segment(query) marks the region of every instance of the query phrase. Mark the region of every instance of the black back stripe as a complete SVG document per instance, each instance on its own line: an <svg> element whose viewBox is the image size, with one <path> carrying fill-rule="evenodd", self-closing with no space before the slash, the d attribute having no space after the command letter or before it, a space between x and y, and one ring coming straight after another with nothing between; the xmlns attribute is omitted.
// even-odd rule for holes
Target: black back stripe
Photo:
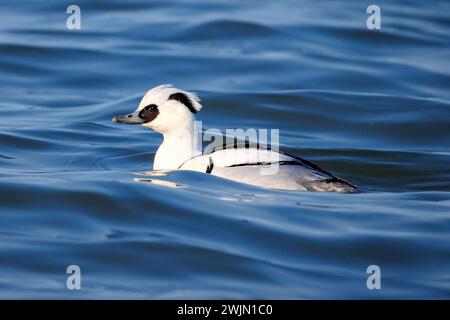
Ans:
<svg viewBox="0 0 450 320"><path fill-rule="evenodd" d="M177 93L175 93L169 96L168 100L174 100L178 101L186 106L192 113L196 113L198 111L193 107L193 103L192 102L186 94L179 92Z"/></svg>
<svg viewBox="0 0 450 320"><path fill-rule="evenodd" d="M214 164L211 157L209 157L209 163L206 169L206 173L211 174L212 171L214 167Z"/></svg>
<svg viewBox="0 0 450 320"><path fill-rule="evenodd" d="M276 164L281 165L289 165L287 164L296 165L301 165L299 162L295 161L280 161L276 162L256 162L244 163L234 164L226 167L234 167L251 166L270 165Z"/></svg>

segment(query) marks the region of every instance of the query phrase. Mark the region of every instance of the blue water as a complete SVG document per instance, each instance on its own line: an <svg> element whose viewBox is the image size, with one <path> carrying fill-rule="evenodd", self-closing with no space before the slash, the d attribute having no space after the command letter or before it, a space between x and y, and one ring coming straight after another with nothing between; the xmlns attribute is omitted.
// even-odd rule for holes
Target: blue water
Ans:
<svg viewBox="0 0 450 320"><path fill-rule="evenodd" d="M1 2L0 22L0 298L207 298L315 299L320 298L450 298L450 1L375 1L382 9L382 30L366 29L367 1L132 1L75 1L81 8L82 30L66 29L66 2L52 1ZM199 93L205 107L198 115L205 128L278 128L282 150L307 159L359 186L360 194L309 193L265 190L194 172L174 172L158 178L169 185L135 181L152 168L154 154L163 137L148 129L111 123L111 117L133 111L145 90L165 82ZM66 268L74 263L82 268L81 290L66 289ZM369 290L366 286L368 265L381 267L381 290Z"/></svg>

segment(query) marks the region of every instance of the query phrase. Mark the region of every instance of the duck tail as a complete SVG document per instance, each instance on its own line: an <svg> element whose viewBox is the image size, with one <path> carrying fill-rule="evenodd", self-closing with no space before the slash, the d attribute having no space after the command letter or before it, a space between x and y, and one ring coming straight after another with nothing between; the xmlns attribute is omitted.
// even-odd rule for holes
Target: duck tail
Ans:
<svg viewBox="0 0 450 320"><path fill-rule="evenodd" d="M333 178L311 182L308 186L309 191L333 192L358 192L358 188L345 180L338 177L333 177Z"/></svg>

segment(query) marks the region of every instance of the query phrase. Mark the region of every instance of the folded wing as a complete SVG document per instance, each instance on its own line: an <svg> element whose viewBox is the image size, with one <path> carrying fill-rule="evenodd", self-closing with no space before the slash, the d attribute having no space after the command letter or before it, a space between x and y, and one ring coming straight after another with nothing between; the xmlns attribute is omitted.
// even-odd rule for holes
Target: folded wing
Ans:
<svg viewBox="0 0 450 320"><path fill-rule="evenodd" d="M188 160L178 168L182 170L190 170L199 171L239 182L268 188L288 190L353 192L357 190L356 187L313 164L303 159L286 154L270 150L251 148L232 148L214 151L209 154L199 155Z"/></svg>

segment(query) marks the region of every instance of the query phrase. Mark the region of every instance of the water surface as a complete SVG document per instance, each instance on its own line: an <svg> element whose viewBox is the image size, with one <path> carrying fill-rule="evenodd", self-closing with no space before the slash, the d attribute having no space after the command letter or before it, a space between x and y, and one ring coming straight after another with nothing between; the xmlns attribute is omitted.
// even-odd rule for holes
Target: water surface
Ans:
<svg viewBox="0 0 450 320"><path fill-rule="evenodd" d="M113 1L77 1L82 13L82 30L66 30L66 4L56 1L36 1L1 3L0 27L0 298L262 298L266 299L355 298L450 298L450 98L449 1L377 1L382 10L382 30L369 31L366 27L366 1L302 1ZM157 178L168 183L147 183L154 178L141 174L152 169L153 157L163 137L145 128L112 124L111 117L133 111L145 90L165 82L199 93L205 107L198 115L205 128L280 128L281 149L307 159L360 186L359 194L334 194L274 191L253 187L194 172L175 172ZM66 290L67 265L78 264L82 271L82 291ZM366 267L376 264L382 270L382 290L366 289Z"/></svg>

